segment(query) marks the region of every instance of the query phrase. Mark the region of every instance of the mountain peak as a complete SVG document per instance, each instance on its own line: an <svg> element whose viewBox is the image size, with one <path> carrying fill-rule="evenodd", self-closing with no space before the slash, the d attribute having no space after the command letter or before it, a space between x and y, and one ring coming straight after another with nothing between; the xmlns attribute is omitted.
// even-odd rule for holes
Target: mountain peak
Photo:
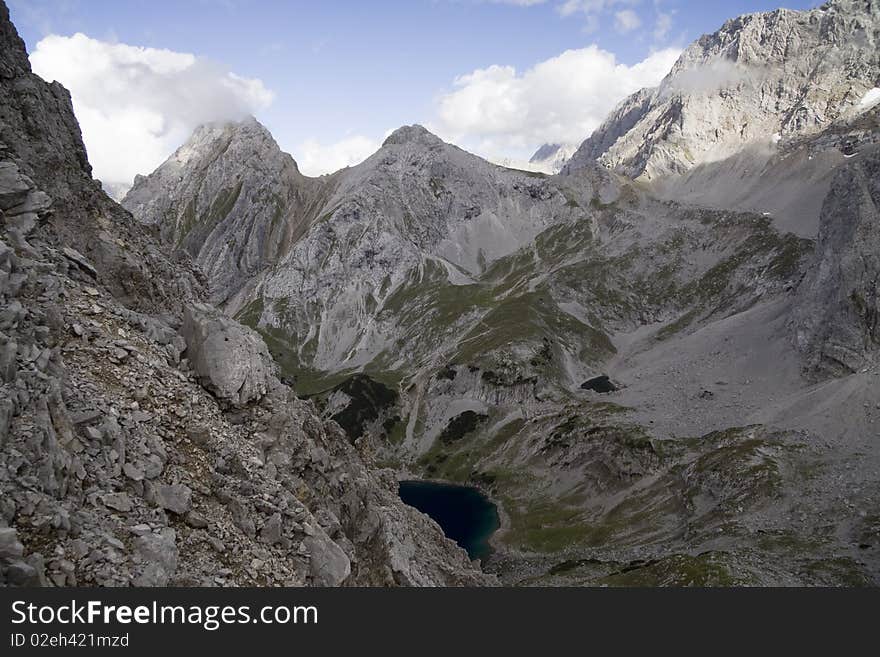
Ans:
<svg viewBox="0 0 880 657"><path fill-rule="evenodd" d="M529 161L533 163L546 160L552 157L562 148L562 144L558 143L545 143L539 147L531 157Z"/></svg>
<svg viewBox="0 0 880 657"><path fill-rule="evenodd" d="M206 157L210 154L224 151L232 144L236 144L236 151L243 155L250 153L263 153L281 151L268 129L252 116L248 116L239 120L207 122L198 126L187 140L166 162L185 166L191 160Z"/></svg>
<svg viewBox="0 0 880 657"><path fill-rule="evenodd" d="M564 170L569 172L595 160L632 178L658 179L687 172L701 164L730 157L749 144L773 144L776 135L787 137L817 133L849 113L880 76L880 61L876 56L880 35L880 4L875 0L835 0L816 9L804 11L781 10L746 15L727 21L718 31L701 37L687 48L658 88L644 89L625 99L584 143Z"/></svg>
<svg viewBox="0 0 880 657"><path fill-rule="evenodd" d="M383 143L383 147L391 145L410 143L434 144L441 143L442 140L421 125L417 124L403 126L394 131Z"/></svg>

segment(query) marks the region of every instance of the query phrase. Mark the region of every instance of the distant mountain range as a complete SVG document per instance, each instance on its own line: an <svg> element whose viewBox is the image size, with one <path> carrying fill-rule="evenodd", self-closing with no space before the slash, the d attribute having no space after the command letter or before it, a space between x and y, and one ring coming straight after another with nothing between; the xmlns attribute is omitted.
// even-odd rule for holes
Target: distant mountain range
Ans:
<svg viewBox="0 0 880 657"><path fill-rule="evenodd" d="M544 144L536 151L528 161L517 160L510 158L500 158L490 160L494 163L504 167L552 175L558 174L577 149L577 145L549 144Z"/></svg>

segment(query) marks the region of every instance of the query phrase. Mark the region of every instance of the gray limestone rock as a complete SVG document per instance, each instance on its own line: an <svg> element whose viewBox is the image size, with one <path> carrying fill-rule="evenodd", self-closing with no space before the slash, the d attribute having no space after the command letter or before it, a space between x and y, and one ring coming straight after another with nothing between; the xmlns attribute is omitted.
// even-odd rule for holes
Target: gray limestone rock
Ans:
<svg viewBox="0 0 880 657"><path fill-rule="evenodd" d="M260 540L271 545L279 543L282 537L282 522L280 513L275 513L266 521L260 530Z"/></svg>
<svg viewBox="0 0 880 657"><path fill-rule="evenodd" d="M173 485L158 485L155 490L157 503L162 508L178 515L183 515L187 513L191 507L192 497L192 491L188 486L181 484Z"/></svg>
<svg viewBox="0 0 880 657"><path fill-rule="evenodd" d="M126 513L130 511L132 507L131 501L127 494L123 493L110 493L103 496L103 501L106 506L117 511Z"/></svg>
<svg viewBox="0 0 880 657"><path fill-rule="evenodd" d="M203 384L210 391L221 401L235 407L242 407L263 397L274 384L273 365L266 346L262 339L255 331L239 324L211 306L204 304L192 304L186 308L181 333L187 344L187 358Z"/></svg>
<svg viewBox="0 0 880 657"><path fill-rule="evenodd" d="M798 346L805 354L810 368L822 373L840 375L854 372L875 360L880 349L880 147L875 147L854 158L837 172L822 206L820 230L815 254L807 274L799 287L795 318Z"/></svg>
<svg viewBox="0 0 880 657"><path fill-rule="evenodd" d="M18 539L16 529L9 527L0 527L0 561L12 561L22 557L24 548L22 544Z"/></svg>
<svg viewBox="0 0 880 657"><path fill-rule="evenodd" d="M176 532L169 528L163 528L160 532L147 534L134 538L134 550L136 558L143 564L140 572L131 582L136 586L150 587L155 586L166 586L177 570L179 554L176 542Z"/></svg>
<svg viewBox="0 0 880 657"><path fill-rule="evenodd" d="M641 90L620 103L600 127L586 139L562 171L569 174L596 161L630 177L655 180L688 171L698 165L732 156L749 143L759 143L768 148L775 148L775 134L782 138L818 132L843 116L859 111L858 103L880 77L880 5L874 0L835 0L808 11L780 10L750 14L729 20L716 33L703 36L687 48L658 88Z"/></svg>
<svg viewBox="0 0 880 657"><path fill-rule="evenodd" d="M8 436L12 421L12 418L15 406L12 400L7 398L8 399L0 399L0 449L2 449Z"/></svg>
<svg viewBox="0 0 880 657"><path fill-rule="evenodd" d="M351 564L349 558L341 548L327 536L323 530L318 528L313 536L305 536L304 543L310 555L310 571L315 585L333 587L341 585L351 575Z"/></svg>

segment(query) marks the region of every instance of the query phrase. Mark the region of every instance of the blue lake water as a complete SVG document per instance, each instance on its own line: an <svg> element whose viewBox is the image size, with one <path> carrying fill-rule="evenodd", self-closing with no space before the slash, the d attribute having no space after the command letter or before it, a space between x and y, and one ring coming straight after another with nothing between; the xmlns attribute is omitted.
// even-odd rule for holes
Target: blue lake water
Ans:
<svg viewBox="0 0 880 657"><path fill-rule="evenodd" d="M472 487L421 481L400 481L399 486L399 493L403 502L427 514L439 524L447 537L453 540L466 550L471 559L483 559L491 553L489 539L500 526L500 520L496 506L479 490Z"/></svg>

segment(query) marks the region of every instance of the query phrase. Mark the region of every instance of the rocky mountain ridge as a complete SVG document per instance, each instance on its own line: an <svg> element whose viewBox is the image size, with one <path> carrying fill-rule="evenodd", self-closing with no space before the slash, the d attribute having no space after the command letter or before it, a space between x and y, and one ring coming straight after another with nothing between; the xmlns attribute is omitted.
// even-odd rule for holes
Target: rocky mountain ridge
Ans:
<svg viewBox="0 0 880 657"><path fill-rule="evenodd" d="M214 124L203 126L151 176L138 178L123 200L126 207L136 212L142 223L158 228L160 238L187 252L208 276L211 298L218 303L225 302L241 288L242 284L283 253L286 246L296 240L309 220L308 199L321 194L327 183L302 176L292 158L282 153L267 130L251 118L234 126Z"/></svg>
<svg viewBox="0 0 880 657"><path fill-rule="evenodd" d="M784 9L732 18L716 33L704 36L687 48L658 88L642 90L625 99L581 146L564 169L569 172L595 161L630 177L654 181L691 171L695 166L731 157L748 144L759 143L771 148L777 140L819 132L835 121L859 111L862 98L880 81L880 61L877 48L880 26L880 5L874 0L832 0L813 10L800 12Z"/></svg>
<svg viewBox="0 0 880 657"><path fill-rule="evenodd" d="M261 337L204 303L205 280L183 251L167 257L168 249L103 193L92 177L67 91L34 75L4 3L0 7L0 394L0 585L106 585L422 585L493 584L434 523L398 500L393 474L372 465L371 457L350 445L338 425L320 419L313 404L298 399L277 378Z"/></svg>

